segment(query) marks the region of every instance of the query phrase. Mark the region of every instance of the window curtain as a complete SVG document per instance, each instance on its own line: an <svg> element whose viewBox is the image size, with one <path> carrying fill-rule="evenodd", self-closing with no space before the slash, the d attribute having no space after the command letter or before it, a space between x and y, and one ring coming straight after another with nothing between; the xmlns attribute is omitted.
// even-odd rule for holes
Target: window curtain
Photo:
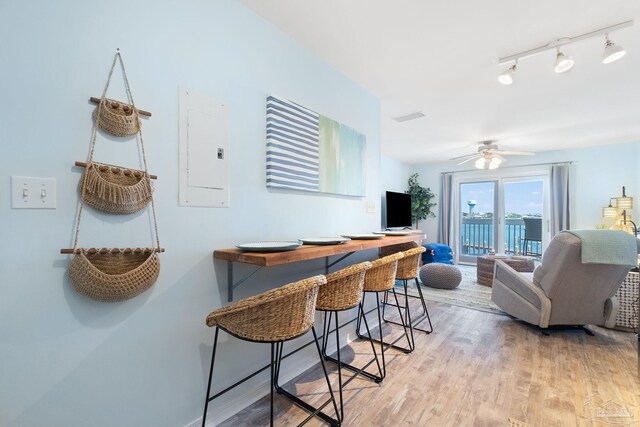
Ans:
<svg viewBox="0 0 640 427"><path fill-rule="evenodd" d="M453 220L452 215L452 174L446 173L441 175L441 184L438 214L438 231L437 242L450 246L452 223Z"/></svg>
<svg viewBox="0 0 640 427"><path fill-rule="evenodd" d="M559 232L563 230L568 230L571 228L570 223L570 199L569 180L570 164L564 164L562 165L552 165L550 176L550 197L551 201L550 206L550 224L551 238Z"/></svg>

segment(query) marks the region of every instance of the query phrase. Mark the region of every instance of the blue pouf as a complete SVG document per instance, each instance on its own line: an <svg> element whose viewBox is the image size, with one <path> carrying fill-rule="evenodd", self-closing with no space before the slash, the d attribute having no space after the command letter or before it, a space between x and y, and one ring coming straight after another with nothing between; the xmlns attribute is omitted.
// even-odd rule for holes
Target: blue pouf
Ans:
<svg viewBox="0 0 640 427"><path fill-rule="evenodd" d="M420 280L425 286L442 289L454 289L461 283L462 277L461 271L453 265L440 263L430 263L421 267L419 274Z"/></svg>
<svg viewBox="0 0 640 427"><path fill-rule="evenodd" d="M443 244L431 243L424 246L426 250L423 254L422 257L423 264L436 263L453 264L453 253L452 249L448 246Z"/></svg>

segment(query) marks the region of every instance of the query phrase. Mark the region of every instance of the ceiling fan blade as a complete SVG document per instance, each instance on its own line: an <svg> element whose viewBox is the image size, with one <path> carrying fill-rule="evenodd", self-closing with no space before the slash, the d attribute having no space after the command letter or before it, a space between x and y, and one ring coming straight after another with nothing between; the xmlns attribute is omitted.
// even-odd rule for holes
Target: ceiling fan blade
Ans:
<svg viewBox="0 0 640 427"><path fill-rule="evenodd" d="M474 159L479 158L483 156L474 155L473 157L467 158L468 159L461 161L463 162L458 163L458 165L461 165L473 160L476 160Z"/></svg>
<svg viewBox="0 0 640 427"><path fill-rule="evenodd" d="M471 154L455 157L448 160L457 160L470 159L476 157L481 156L481 153L474 153L472 154Z"/></svg>
<svg viewBox="0 0 640 427"><path fill-rule="evenodd" d="M495 150L494 153L496 153L504 155L519 155L530 156L535 155L535 152L519 151L499 150Z"/></svg>

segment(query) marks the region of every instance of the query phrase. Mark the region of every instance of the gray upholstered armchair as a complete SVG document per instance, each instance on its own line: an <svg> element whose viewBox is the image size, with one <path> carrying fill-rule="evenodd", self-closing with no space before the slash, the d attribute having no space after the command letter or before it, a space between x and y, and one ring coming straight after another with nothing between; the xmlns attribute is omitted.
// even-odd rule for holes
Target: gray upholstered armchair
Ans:
<svg viewBox="0 0 640 427"><path fill-rule="evenodd" d="M543 255L542 262L533 273L519 273L498 259L495 264L492 294L492 300L505 312L517 318L545 329L552 325L585 325L589 324L613 327L618 309L618 303L614 295L635 261L638 250L632 236L620 231L602 230L592 230L584 232L588 236L597 236L599 243L619 251L616 258L612 257L609 250L600 250L604 261L618 264L601 263L597 260L584 260L583 255L583 238L567 232L557 234L552 240ZM597 250L585 240L585 251L591 250L592 256L598 256Z"/></svg>

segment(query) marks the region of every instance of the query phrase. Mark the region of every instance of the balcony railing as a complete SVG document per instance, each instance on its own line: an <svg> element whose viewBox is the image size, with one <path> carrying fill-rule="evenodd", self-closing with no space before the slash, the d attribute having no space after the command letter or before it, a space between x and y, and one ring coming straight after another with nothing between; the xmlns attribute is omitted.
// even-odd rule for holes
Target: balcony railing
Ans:
<svg viewBox="0 0 640 427"><path fill-rule="evenodd" d="M495 250L493 226L493 220L490 218L468 218L464 217L462 221L462 225L460 233L462 254L475 256L485 254ZM517 255L522 254L524 249L522 245L524 241L525 231L524 220L518 219L505 219L504 248L504 253L508 254ZM529 241L527 251L528 254L541 254L541 242Z"/></svg>

